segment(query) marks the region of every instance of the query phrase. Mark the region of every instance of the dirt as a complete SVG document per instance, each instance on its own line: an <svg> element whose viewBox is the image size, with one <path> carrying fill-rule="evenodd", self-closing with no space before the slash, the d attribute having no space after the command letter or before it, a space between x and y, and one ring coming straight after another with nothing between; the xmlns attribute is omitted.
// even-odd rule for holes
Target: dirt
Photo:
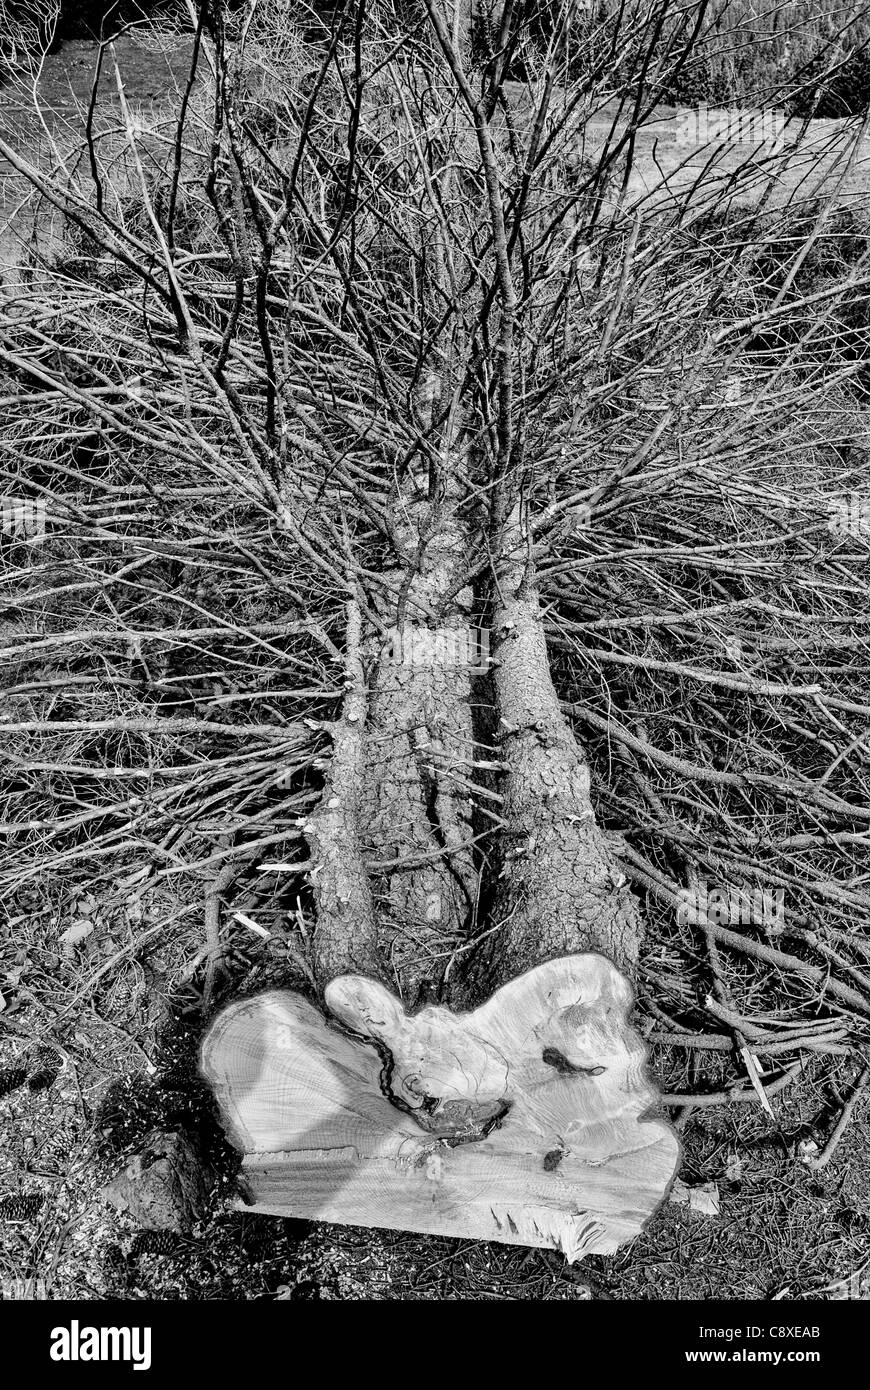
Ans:
<svg viewBox="0 0 870 1390"><path fill-rule="evenodd" d="M635 1300L835 1298L870 1286L860 1273L870 1264L870 1136L865 1100L829 1167L814 1173L801 1158L809 1140L822 1147L855 1074L847 1063L832 1077L829 1063L813 1063L795 1089L776 1098L774 1122L755 1106L733 1104L697 1112L679 1131L684 1148L681 1176L686 1183L715 1182L722 1206L715 1218L666 1202L639 1238L614 1257L593 1257L572 1268L556 1253L471 1241L431 1238L249 1215L237 1207L237 1156L225 1141L197 1067L202 977L197 973L181 989L168 987L197 945L194 927L118 963L93 992L90 1008L63 1013L100 956L92 943L76 962L59 964L50 946L58 928L54 916L43 915L41 936L30 941L23 967L7 931L0 953L0 976L8 1005L0 1021L0 1067L17 1085L1 1097L0 1286L6 1297L247 1300L256 1299L401 1300ZM188 1134L216 1179L205 1216L184 1234L147 1230L103 1201L102 1190L156 1130ZM278 985L301 987L292 962L258 941L250 948L240 941L221 999ZM166 907L145 902L145 921Z"/></svg>
<svg viewBox="0 0 870 1390"><path fill-rule="evenodd" d="M134 102L165 102L172 90L182 90L188 74L191 51L191 39L183 37L174 42L157 44L155 40L133 34L119 37L104 59L104 69L98 89L100 100L114 100L115 76L110 53L114 50L127 99ZM45 57L37 83L41 101L50 113L60 114L90 100L99 49L99 44L87 39L70 39ZM9 75L0 85L0 103L15 100L15 80Z"/></svg>

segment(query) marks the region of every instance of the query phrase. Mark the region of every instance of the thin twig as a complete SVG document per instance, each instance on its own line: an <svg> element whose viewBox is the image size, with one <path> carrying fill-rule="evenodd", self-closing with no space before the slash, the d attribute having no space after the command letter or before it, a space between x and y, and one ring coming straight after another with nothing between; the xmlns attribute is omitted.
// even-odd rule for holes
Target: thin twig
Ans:
<svg viewBox="0 0 870 1390"><path fill-rule="evenodd" d="M821 1153L806 1160L807 1166L817 1170L826 1166L831 1160L837 1147L849 1124L859 1100L870 1082L870 1066L865 1066L851 1095L844 1105L837 1123Z"/></svg>

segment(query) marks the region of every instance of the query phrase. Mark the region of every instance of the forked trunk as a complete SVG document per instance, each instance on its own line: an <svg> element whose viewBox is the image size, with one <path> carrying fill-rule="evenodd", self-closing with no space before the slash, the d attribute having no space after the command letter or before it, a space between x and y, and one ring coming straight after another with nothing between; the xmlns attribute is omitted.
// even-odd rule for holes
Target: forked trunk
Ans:
<svg viewBox="0 0 870 1390"><path fill-rule="evenodd" d="M420 274L430 326L450 322L426 352L428 376L415 412L415 466L396 489L393 538L398 565L368 589L370 628L362 633L356 595L348 597L346 694L323 800L305 828L315 865L311 877L318 920L313 963L326 1016L297 994L274 994L234 1005L217 1020L204 1045L203 1062L239 1146L252 1201L260 1211L560 1248L571 1261L590 1251L610 1251L637 1232L664 1194L676 1165L677 1143L666 1125L643 1118L656 1098L643 1073L644 1048L629 1025L631 986L642 931L636 906L591 807L588 765L559 707L549 668L540 603L512 473L515 292L493 135L464 75L470 40L470 3L453 0L445 12L426 0L436 70L443 57L465 105L447 100L433 148L443 150L426 182L424 205L438 210L421 235ZM482 442L479 468L470 443L480 426L468 375L482 306L465 302L468 282L451 267L446 208L461 217L468 199L477 206L495 264L498 310L489 344L500 419L494 435ZM492 574L485 642L475 640L474 596L466 580L473 538L467 516L473 495L490 505ZM479 179L461 175L464 155L479 163Z"/></svg>
<svg viewBox="0 0 870 1390"><path fill-rule="evenodd" d="M559 707L549 669L540 606L532 577L515 553L499 570L491 629L494 662L488 680L472 677L440 659L439 633L468 631L470 594L444 606L461 536L456 531L431 537L405 596L416 620L398 629L416 645L409 665L395 645L373 640L367 689L356 605L349 607L347 693L323 801L308 826L318 920L313 956L328 1016L296 994L274 994L233 1005L217 1020L205 1043L203 1063L236 1141L246 1154L244 1174L257 1211L557 1247L570 1259L614 1249L637 1231L661 1199L674 1172L678 1144L664 1123L642 1120L656 1098L643 1073L644 1049L629 1024L632 973L642 932L637 907L591 808L588 766ZM498 808L499 828L474 847L475 801ZM469 1011L459 1012L420 1000L440 993Z"/></svg>

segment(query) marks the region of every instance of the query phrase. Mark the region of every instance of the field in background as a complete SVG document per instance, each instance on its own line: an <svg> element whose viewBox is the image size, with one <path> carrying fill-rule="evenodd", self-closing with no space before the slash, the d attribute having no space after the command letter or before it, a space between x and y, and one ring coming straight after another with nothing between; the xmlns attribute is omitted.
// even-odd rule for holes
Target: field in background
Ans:
<svg viewBox="0 0 870 1390"><path fill-rule="evenodd" d="M793 116L784 128L784 144L790 153L786 163L777 157L771 139L754 139L751 121L738 139L704 136L703 122L697 124L701 138L685 141L685 107L663 104L657 115L636 137L625 195L633 201L656 202L684 193L706 169L706 200L729 202L731 176L748 161L757 168L756 193L760 199L772 178L774 203L834 193L839 203L860 202L870 193L870 140L865 135L854 154L851 142L860 123L855 119L813 119L809 124ZM36 85L41 111L39 118L33 110L32 92L20 78L0 85L0 129L36 163L57 164L57 152L82 151L84 115L91 100L98 47L94 40L74 39L46 57ZM173 106L187 79L191 42L183 36L174 41L133 34L120 37L115 48L127 99L142 131L162 128L168 139ZM21 187L0 160L0 267L19 258L10 223L27 233L31 226L21 214ZM577 160L595 157L607 141L617 139L625 119L613 103L593 110ZM100 111L118 110L113 64L106 60L98 89ZM804 13L812 7L795 3L795 22L809 44L809 33L825 32L820 20L813 30ZM697 98L687 87L684 99L712 102L715 85ZM522 85L513 83L513 97L519 106L525 100ZM779 31L769 39L774 52L786 41ZM755 126L763 137L765 112L759 106ZM620 161L614 171L614 184L620 183L625 168ZM739 9L748 11L748 0L740 0ZM712 162L717 179L710 180Z"/></svg>

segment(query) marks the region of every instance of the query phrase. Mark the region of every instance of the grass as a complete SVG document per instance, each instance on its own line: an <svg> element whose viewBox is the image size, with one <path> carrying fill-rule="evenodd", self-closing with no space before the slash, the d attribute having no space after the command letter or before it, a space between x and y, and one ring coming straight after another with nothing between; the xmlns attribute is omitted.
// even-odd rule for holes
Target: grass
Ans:
<svg viewBox="0 0 870 1390"><path fill-rule="evenodd" d="M812 0L713 0L704 7L699 29L690 53L671 77L665 66L656 74L661 99L684 106L703 102L721 106L782 106L799 113L833 118L862 113L870 100L870 7L865 3L837 3L821 7ZM581 71L613 36L615 4L601 0L587 19L579 24L574 44L576 70ZM677 39L674 59L694 31L701 5L670 6L665 28ZM637 53L626 59L626 76L636 69Z"/></svg>

